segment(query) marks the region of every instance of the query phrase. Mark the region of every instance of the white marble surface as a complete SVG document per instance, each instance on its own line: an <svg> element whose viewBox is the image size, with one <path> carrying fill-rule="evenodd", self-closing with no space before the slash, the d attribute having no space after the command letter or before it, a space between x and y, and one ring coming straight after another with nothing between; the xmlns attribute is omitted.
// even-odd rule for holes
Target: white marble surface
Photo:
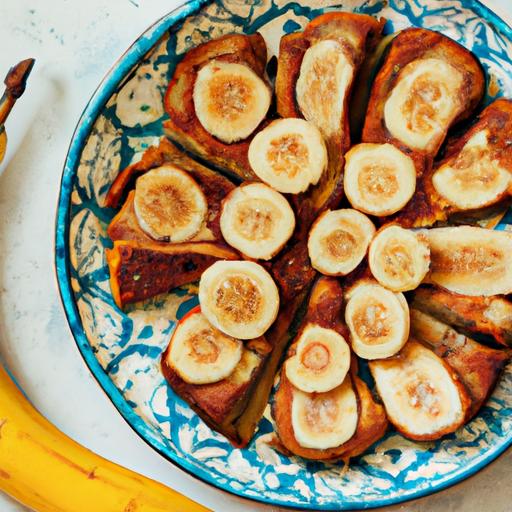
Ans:
<svg viewBox="0 0 512 512"><path fill-rule="evenodd" d="M144 29L179 3L174 0L23 0L0 0L0 76L18 60L31 56L38 60L29 84L29 92L17 106L7 126L10 139L7 157L0 171L0 357L4 359L36 406L64 432L105 457L168 484L216 511L272 510L213 489L187 475L152 451L127 425L96 383L83 362L69 331L59 299L53 267L53 245L54 215L63 163L74 127L88 99L104 75L118 57ZM488 512L503 512L510 510L506 494L509 488L506 473L512 469L512 457L508 453L483 473L450 490L411 504L391 508L395 510L427 511L484 510ZM487 4L512 23L512 0L487 0ZM11 512L25 509L0 494L0 512Z"/></svg>

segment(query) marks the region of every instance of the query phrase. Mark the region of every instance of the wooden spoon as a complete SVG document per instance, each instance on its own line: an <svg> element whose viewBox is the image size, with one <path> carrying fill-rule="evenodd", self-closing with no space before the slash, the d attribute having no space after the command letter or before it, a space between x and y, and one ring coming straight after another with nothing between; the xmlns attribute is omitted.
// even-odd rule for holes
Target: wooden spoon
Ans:
<svg viewBox="0 0 512 512"><path fill-rule="evenodd" d="M25 92L26 83L35 62L35 60L31 58L22 61L10 69L4 81L6 88L4 93L0 101L0 164L3 160L6 152L7 140L7 135L5 129L5 122L9 114L17 100Z"/></svg>

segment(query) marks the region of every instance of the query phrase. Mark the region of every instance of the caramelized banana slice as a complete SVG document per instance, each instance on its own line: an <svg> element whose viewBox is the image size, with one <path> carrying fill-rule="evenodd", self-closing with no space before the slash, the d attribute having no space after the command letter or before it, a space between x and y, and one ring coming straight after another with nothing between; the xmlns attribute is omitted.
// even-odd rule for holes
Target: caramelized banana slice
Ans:
<svg viewBox="0 0 512 512"><path fill-rule="evenodd" d="M226 334L238 339L252 339L261 336L275 320L279 307L279 295L277 287L269 273L257 263L246 261L219 261L207 269L202 275L199 286L199 299L203 313L212 324Z"/></svg>
<svg viewBox="0 0 512 512"><path fill-rule="evenodd" d="M201 189L194 179L181 169L172 165L166 165L151 170L137 179L134 198L134 211L140 227L153 239L174 242L183 242L191 239L198 233L205 222L208 211L207 201Z"/></svg>
<svg viewBox="0 0 512 512"><path fill-rule="evenodd" d="M345 312L345 319L350 331L352 348L357 355L365 359L377 359L389 357L399 352L408 339L410 326L408 305L402 294L396 294L379 285L368 284L360 286L348 301Z"/></svg>
<svg viewBox="0 0 512 512"><path fill-rule="evenodd" d="M497 201L506 195L512 181L512 173L501 164L499 158L501 152L490 146L489 141L489 130L482 130L473 135L454 158L440 167L433 175L433 183L436 191L450 203L459 209L464 210L482 208Z"/></svg>
<svg viewBox="0 0 512 512"><path fill-rule="evenodd" d="M392 214L403 208L413 195L416 187L416 172L413 160L407 155L391 144L377 144L363 143L353 147L345 156L346 160L344 180L344 189L348 199L353 207L368 214L379 216L383 216Z"/></svg>
<svg viewBox="0 0 512 512"><path fill-rule="evenodd" d="M243 348L242 341L227 336L211 325L199 309L195 309L180 321L173 334L167 354L166 363L177 372L184 381L191 384L207 384L217 382L229 376L241 360Z"/></svg>
<svg viewBox="0 0 512 512"><path fill-rule="evenodd" d="M340 132L340 125L343 118L345 98L352 83L354 72L353 60L349 57L345 48L341 43L333 39L319 41L308 48L304 55L300 69L300 73L296 83L296 99L299 107L305 119L311 122L320 129L326 139Z"/></svg>
<svg viewBox="0 0 512 512"><path fill-rule="evenodd" d="M353 209L341 209L343 210L326 211L318 217L310 231L308 242L308 250L312 266L321 273L328 275L346 275L357 267L366 254L370 242L375 232L374 224L363 214Z"/></svg>
<svg viewBox="0 0 512 512"><path fill-rule="evenodd" d="M491 230L475 227L461 226L459 227L437 228L425 231L429 240L431 255L431 272L428 277L428 281L459 294L475 296L486 296L512 293L512 266L509 261L512 253L512 233Z"/></svg>
<svg viewBox="0 0 512 512"><path fill-rule="evenodd" d="M412 61L401 70L398 80L384 106L384 118L386 126L391 134L410 148L418 150L430 151L432 147L436 147L443 138L446 129L458 115L460 106L459 99L464 82L464 76L458 69L451 64L439 58L425 58Z"/></svg>
<svg viewBox="0 0 512 512"><path fill-rule="evenodd" d="M404 229L399 226L391 225L380 230L370 244L369 255L369 266L373 275L381 285L393 291L398 292L412 290L418 287L425 277L429 269L430 263L430 249L425 235Z"/></svg>
<svg viewBox="0 0 512 512"><path fill-rule="evenodd" d="M295 387L302 391L310 393L315 392L327 392L340 385L345 378L350 366L350 349L344 338L334 330L321 327L314 324L308 324L301 334L298 341L295 354L288 359L285 364L286 376Z"/></svg>
<svg viewBox="0 0 512 512"><path fill-rule="evenodd" d="M266 185L259 183L252 183L235 188L224 200L220 220L220 228L225 241L248 257L267 260L273 257L286 243L293 233L295 226L295 217L292 209L287 201L282 195Z"/></svg>
<svg viewBox="0 0 512 512"><path fill-rule="evenodd" d="M472 339L467 337L429 315L413 308L411 308L411 331L414 337L419 340L443 359L454 369L465 386L472 403L469 412L470 417L474 416L492 392L502 370L510 358L509 351L494 349L480 344Z"/></svg>
<svg viewBox="0 0 512 512"><path fill-rule="evenodd" d="M379 394L382 399L389 419L405 437L416 440L434 440L454 431L463 424L470 402L467 392L454 371L439 357L416 341L410 340L396 357L387 360L371 361L369 365Z"/></svg>
<svg viewBox="0 0 512 512"><path fill-rule="evenodd" d="M264 81L252 70L246 65L218 60L212 60L199 70L195 83L193 93L195 112L202 126L211 134L227 144L247 138L258 126L265 117L271 103L271 93Z"/></svg>
<svg viewBox="0 0 512 512"><path fill-rule="evenodd" d="M299 445L306 448L321 449L326 449L340 446L351 438L356 431L358 420L358 408L356 395L351 384L350 378L346 378L341 385L328 392L309 394L293 388L292 397L292 424L295 437Z"/></svg>
<svg viewBox="0 0 512 512"><path fill-rule="evenodd" d="M255 173L260 179L280 192L287 193L298 193L303 192L312 184L317 184L327 165L327 150L320 131L312 124L302 119L278 119L258 133L250 143L248 155L250 165Z"/></svg>

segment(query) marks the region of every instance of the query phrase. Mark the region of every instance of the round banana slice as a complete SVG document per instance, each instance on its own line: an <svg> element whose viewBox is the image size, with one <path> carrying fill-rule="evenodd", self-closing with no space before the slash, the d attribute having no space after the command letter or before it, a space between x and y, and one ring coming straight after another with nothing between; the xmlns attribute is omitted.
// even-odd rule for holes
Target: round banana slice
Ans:
<svg viewBox="0 0 512 512"><path fill-rule="evenodd" d="M297 389L293 389L292 408L291 414L293 431L298 444L304 448L323 449L333 448L341 445L353 437L357 427L358 419L358 409L357 398L352 386L350 378L346 378L341 385L328 392L309 394Z"/></svg>
<svg viewBox="0 0 512 512"><path fill-rule="evenodd" d="M279 295L277 287L271 276L263 267L256 263L248 261L218 261L208 268L202 275L199 286L199 299L203 313L212 324L226 334L238 339L252 339L263 335L276 318L279 307Z"/></svg>
<svg viewBox="0 0 512 512"><path fill-rule="evenodd" d="M286 361L285 366L286 376L294 386L302 391L310 393L330 391L341 384L345 378L350 366L350 348L344 338L336 331L313 324L308 324L300 335L296 348L296 353Z"/></svg>
<svg viewBox="0 0 512 512"><path fill-rule="evenodd" d="M293 233L295 226L295 217L293 211L288 202L282 195L263 183L252 183L235 188L224 200L220 220L220 226L222 234L227 243L248 257L267 260L273 257L286 243Z"/></svg>
<svg viewBox="0 0 512 512"><path fill-rule="evenodd" d="M193 89L193 98L196 115L203 127L212 135L224 142L230 143L247 138L255 130L265 117L271 102L271 93L269 88L265 83L255 72L245 65L218 60L212 60L199 70Z"/></svg>
<svg viewBox="0 0 512 512"><path fill-rule="evenodd" d="M507 194L507 189L512 183L512 175L509 170L502 166L499 161L497 151L489 146L489 130L483 130L478 132L469 139L457 156L440 167L433 175L433 184L437 192L451 204L462 210L482 208L499 200L503 195Z"/></svg>
<svg viewBox="0 0 512 512"><path fill-rule="evenodd" d="M306 50L301 64L299 76L296 83L296 97L298 105L305 119L315 124L326 138L341 133L341 121L343 117L346 97L354 76L354 66L351 58L347 55L346 51L340 42L329 39L314 44Z"/></svg>
<svg viewBox="0 0 512 512"><path fill-rule="evenodd" d="M317 184L327 165L327 150L320 131L312 124L302 119L294 119L288 118L275 121L258 133L250 143L248 154L249 162L256 175L263 181L282 193L298 193L303 192L312 184Z"/></svg>
<svg viewBox="0 0 512 512"><path fill-rule="evenodd" d="M188 174L180 168L170 165L166 165L151 170L139 177L136 182L134 198L134 209L137 220L140 226L148 235L157 240L175 242L183 242L191 239L199 232L206 219L208 211L208 204L203 192L195 180Z"/></svg>
<svg viewBox="0 0 512 512"><path fill-rule="evenodd" d="M409 336L410 321L408 305L402 293L396 294L379 285L368 284L358 288L348 301L345 312L345 320L350 331L352 348L357 355L365 359L377 359L390 357L398 352L405 344Z"/></svg>
<svg viewBox="0 0 512 512"><path fill-rule="evenodd" d="M340 209L342 210L327 211L320 215L311 228L308 241L308 250L312 266L320 272L326 275L346 275L356 268L366 255L369 244L375 232L374 224L363 214L353 209Z"/></svg>
<svg viewBox="0 0 512 512"><path fill-rule="evenodd" d="M457 114L460 103L459 99L461 90L464 84L463 74L455 67L444 60L436 58L426 58L412 61L401 70L396 84L393 89L384 106L384 118L386 126L391 134L410 148L419 150L434 151L443 138L446 131Z"/></svg>
<svg viewBox="0 0 512 512"><path fill-rule="evenodd" d="M433 352L417 342L410 340L396 358L370 362L369 366L379 394L383 401L388 417L398 430L410 439L421 440L433 440L454 431L463 423L469 402L467 395L451 369Z"/></svg>
<svg viewBox="0 0 512 512"><path fill-rule="evenodd" d="M404 207L414 194L416 186L416 170L412 159L394 146L390 144L381 144L363 143L353 147L345 156L344 185L345 194L353 207L368 214L379 216L391 215Z"/></svg>
<svg viewBox="0 0 512 512"><path fill-rule="evenodd" d="M370 269L373 275L381 285L393 291L398 292L412 290L418 287L428 272L430 264L430 251L428 241L425 235L393 225L381 229L370 244L368 261Z"/></svg>
<svg viewBox="0 0 512 512"><path fill-rule="evenodd" d="M173 334L167 354L166 363L175 370L184 381L191 384L207 384L217 382L229 376L241 360L243 349L243 344L240 340L227 336L211 325L198 308L180 321Z"/></svg>

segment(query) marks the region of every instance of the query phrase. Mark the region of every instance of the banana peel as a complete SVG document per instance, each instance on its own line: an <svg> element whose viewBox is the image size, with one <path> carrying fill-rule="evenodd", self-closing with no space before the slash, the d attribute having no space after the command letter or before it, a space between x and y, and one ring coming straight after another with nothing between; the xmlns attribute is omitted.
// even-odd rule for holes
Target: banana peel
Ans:
<svg viewBox="0 0 512 512"><path fill-rule="evenodd" d="M129 512L204 512L209 510L166 486L113 463L95 454L66 436L40 414L29 402L0 363L0 489L26 506L39 512L70 512L74 511Z"/></svg>

